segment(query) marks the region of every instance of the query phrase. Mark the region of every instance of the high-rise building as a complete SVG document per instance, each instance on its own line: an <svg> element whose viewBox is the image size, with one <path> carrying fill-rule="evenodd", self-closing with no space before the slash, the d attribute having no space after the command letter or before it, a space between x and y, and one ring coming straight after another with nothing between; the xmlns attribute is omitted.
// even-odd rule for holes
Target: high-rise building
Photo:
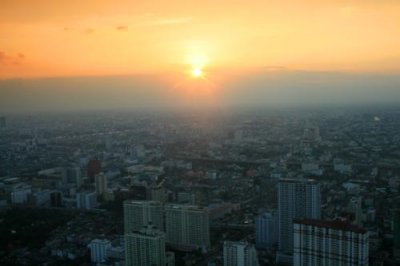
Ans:
<svg viewBox="0 0 400 266"><path fill-rule="evenodd" d="M78 209L92 209L97 207L97 200L96 193L94 192L82 192L76 194L76 205Z"/></svg>
<svg viewBox="0 0 400 266"><path fill-rule="evenodd" d="M96 263L105 262L105 261L107 258L107 250L111 248L111 243L109 240L103 239L95 239L91 241L89 245L91 257L91 261L92 263Z"/></svg>
<svg viewBox="0 0 400 266"><path fill-rule="evenodd" d="M165 266L166 253L165 250L165 234L151 225L146 228L144 228L138 232L131 232L125 234L125 266Z"/></svg>
<svg viewBox="0 0 400 266"><path fill-rule="evenodd" d="M129 233L135 231L139 231L150 223L158 229L164 231L163 206L161 202L155 201L142 201L128 200L124 202L124 229L125 233Z"/></svg>
<svg viewBox="0 0 400 266"><path fill-rule="evenodd" d="M284 263L291 263L292 259L291 255L293 251L293 220L296 219L308 218L313 219L320 219L320 207L321 203L320 186L315 180L295 179L281 179L278 184L278 210L279 232L278 238L279 248L279 253L277 257L277 261Z"/></svg>
<svg viewBox="0 0 400 266"><path fill-rule="evenodd" d="M107 177L104 173L100 173L95 176L95 183L96 195L99 196L103 196L107 191Z"/></svg>
<svg viewBox="0 0 400 266"><path fill-rule="evenodd" d="M278 237L278 216L275 210L270 211L261 213L256 218L256 247L258 248L265 249L273 247L277 243Z"/></svg>
<svg viewBox="0 0 400 266"><path fill-rule="evenodd" d="M242 242L224 241L223 252L224 266L259 266L256 249L253 245L246 242Z"/></svg>
<svg viewBox="0 0 400 266"><path fill-rule="evenodd" d="M166 195L165 188L162 186L153 186L151 187L150 187L148 192L150 200L164 202L166 201Z"/></svg>
<svg viewBox="0 0 400 266"><path fill-rule="evenodd" d="M369 247L369 240L368 231L356 225L353 225L347 222L335 221L329 221L309 219L294 220L294 244L293 265L298 266L340 265L353 266L368 266Z"/></svg>
<svg viewBox="0 0 400 266"><path fill-rule="evenodd" d="M165 206L166 228L166 240L168 244L177 248L186 250L195 249L200 247L204 248L210 246L209 225L209 214L206 208L190 205L169 204Z"/></svg>
<svg viewBox="0 0 400 266"><path fill-rule="evenodd" d="M394 236L393 245L393 256L396 260L400 261L400 209L396 209L393 213L393 238Z"/></svg>

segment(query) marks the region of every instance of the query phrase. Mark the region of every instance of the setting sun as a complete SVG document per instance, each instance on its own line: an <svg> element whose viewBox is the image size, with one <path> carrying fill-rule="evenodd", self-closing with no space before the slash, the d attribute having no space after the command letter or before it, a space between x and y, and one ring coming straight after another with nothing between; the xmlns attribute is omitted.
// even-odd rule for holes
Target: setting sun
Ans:
<svg viewBox="0 0 400 266"><path fill-rule="evenodd" d="M202 70L199 68L194 68L192 71L192 76L196 78L198 78L202 76L203 74Z"/></svg>

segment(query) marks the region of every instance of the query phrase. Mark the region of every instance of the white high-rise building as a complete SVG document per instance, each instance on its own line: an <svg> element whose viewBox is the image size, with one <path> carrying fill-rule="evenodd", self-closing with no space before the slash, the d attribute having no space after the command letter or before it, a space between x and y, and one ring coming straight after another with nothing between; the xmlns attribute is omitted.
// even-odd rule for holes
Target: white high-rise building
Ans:
<svg viewBox="0 0 400 266"><path fill-rule="evenodd" d="M165 206L166 226L166 237L167 243L179 249L193 249L201 247L207 248L210 244L209 227L209 214L206 208L190 205L169 204Z"/></svg>
<svg viewBox="0 0 400 266"><path fill-rule="evenodd" d="M24 204L28 202L28 198L30 194L31 196L32 191L32 187L30 185L22 184L18 184L18 185L14 187L11 193L11 203L14 204Z"/></svg>
<svg viewBox="0 0 400 266"><path fill-rule="evenodd" d="M261 213L256 218L256 247L264 249L273 247L277 243L278 237L278 216L275 210L270 211Z"/></svg>
<svg viewBox="0 0 400 266"><path fill-rule="evenodd" d="M82 192L76 194L76 205L78 209L92 209L97 207L97 201L96 192Z"/></svg>
<svg viewBox="0 0 400 266"><path fill-rule="evenodd" d="M241 242L225 241L224 244L223 250L224 266L259 266L256 249L253 245L246 242Z"/></svg>
<svg viewBox="0 0 400 266"><path fill-rule="evenodd" d="M165 266L166 262L165 241L165 234L159 230L154 227L149 225L148 227L143 229L139 232L125 234L125 266Z"/></svg>
<svg viewBox="0 0 400 266"><path fill-rule="evenodd" d="M293 266L334 266L338 265L343 266L368 266L369 247L369 238L367 230L355 225L346 222L336 221L328 221L310 219L294 220L294 243Z"/></svg>
<svg viewBox="0 0 400 266"><path fill-rule="evenodd" d="M150 223L158 229L164 231L163 206L162 202L154 201L142 201L128 200L124 202L124 229L125 233L129 233L139 231L145 227Z"/></svg>
<svg viewBox="0 0 400 266"><path fill-rule="evenodd" d="M308 218L315 219L320 219L320 207L321 203L320 186L316 181L303 179L281 179L278 184L278 210L279 232L278 240L279 246L279 253L277 257L278 261L290 263L292 260L291 255L293 252L293 220L296 219Z"/></svg>
<svg viewBox="0 0 400 266"><path fill-rule="evenodd" d="M111 242L108 240L95 239L91 241L89 245L91 257L91 262L93 263L97 263L104 262L107 258L107 250L111 248Z"/></svg>
<svg viewBox="0 0 400 266"><path fill-rule="evenodd" d="M104 173L100 173L95 176L95 183L96 195L99 196L103 196L107 191L107 177Z"/></svg>

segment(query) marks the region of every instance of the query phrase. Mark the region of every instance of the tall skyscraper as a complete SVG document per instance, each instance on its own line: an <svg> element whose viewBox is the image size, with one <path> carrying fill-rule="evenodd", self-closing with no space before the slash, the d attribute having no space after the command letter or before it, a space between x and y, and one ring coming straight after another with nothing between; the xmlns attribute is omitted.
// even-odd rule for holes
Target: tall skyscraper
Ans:
<svg viewBox="0 0 400 266"><path fill-rule="evenodd" d="M99 196L103 196L107 191L107 177L104 173L100 173L95 176L95 183L96 195Z"/></svg>
<svg viewBox="0 0 400 266"><path fill-rule="evenodd" d="M146 228L144 228L138 232L131 232L125 234L125 266L165 266L166 262L165 261L166 256L165 247L165 234L151 225Z"/></svg>
<svg viewBox="0 0 400 266"><path fill-rule="evenodd" d="M166 226L166 239L167 243L179 249L195 249L201 247L207 247L210 245L209 226L209 215L207 209L191 205L183 205L171 204L165 206Z"/></svg>
<svg viewBox="0 0 400 266"><path fill-rule="evenodd" d="M393 234L394 238L393 243L393 256L396 260L400 261L400 209L397 209L393 211Z"/></svg>
<svg viewBox="0 0 400 266"><path fill-rule="evenodd" d="M150 223L158 229L164 231L163 206L161 202L155 201L140 201L128 200L124 202L124 229L125 233L129 233L135 231L139 231Z"/></svg>
<svg viewBox="0 0 400 266"><path fill-rule="evenodd" d="M355 225L346 222L336 221L328 221L309 219L294 220L294 244L293 265L298 266L340 265L353 266L368 266L369 247L369 238L367 230Z"/></svg>
<svg viewBox="0 0 400 266"><path fill-rule="evenodd" d="M278 237L278 216L275 210L270 211L261 213L256 218L256 247L264 249L273 247L277 243Z"/></svg>
<svg viewBox="0 0 400 266"><path fill-rule="evenodd" d="M224 243L223 250L224 266L257 266L259 265L258 261L257 254L255 247L251 244L245 242L241 242L225 241Z"/></svg>
<svg viewBox="0 0 400 266"><path fill-rule="evenodd" d="M291 255L293 252L293 220L296 219L308 218L315 219L320 219L320 207L321 203L320 186L315 180L281 179L278 184L278 210L279 232L279 250L281 255L278 256L278 261L285 262L285 260L292 261ZM286 258L284 254L290 255Z"/></svg>

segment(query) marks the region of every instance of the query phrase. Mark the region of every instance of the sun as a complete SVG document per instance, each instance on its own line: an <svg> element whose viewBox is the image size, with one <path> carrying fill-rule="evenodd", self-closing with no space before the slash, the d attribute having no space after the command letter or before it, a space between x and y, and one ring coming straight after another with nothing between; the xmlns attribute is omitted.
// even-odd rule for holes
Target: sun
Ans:
<svg viewBox="0 0 400 266"><path fill-rule="evenodd" d="M202 77L203 75L203 73L201 69L199 68L193 68L191 73L193 77L198 78Z"/></svg>

